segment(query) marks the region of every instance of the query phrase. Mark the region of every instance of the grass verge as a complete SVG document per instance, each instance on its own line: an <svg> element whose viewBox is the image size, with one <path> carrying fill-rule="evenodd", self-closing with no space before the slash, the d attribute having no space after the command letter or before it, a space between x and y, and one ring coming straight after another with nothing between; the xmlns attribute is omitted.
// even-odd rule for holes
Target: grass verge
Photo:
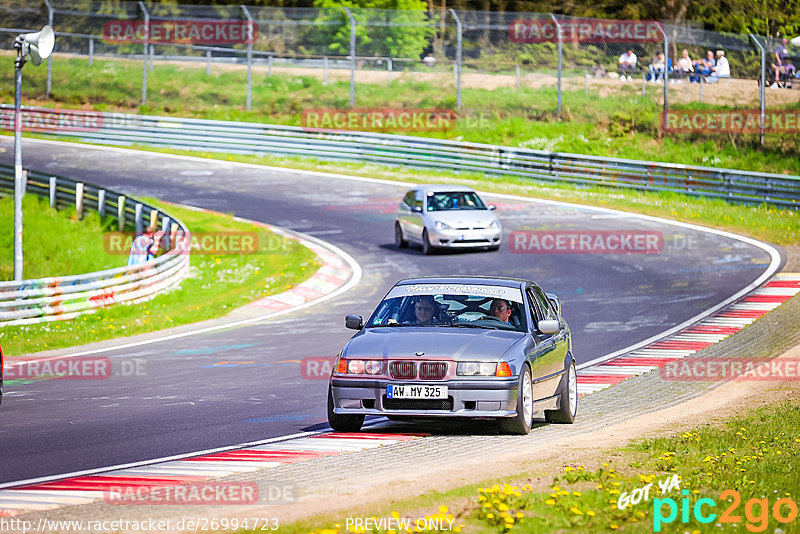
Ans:
<svg viewBox="0 0 800 534"><path fill-rule="evenodd" d="M642 98L637 84L622 84L607 92L564 91L562 120L555 118L556 94L555 88L463 88L463 109L451 129L411 134L539 149L800 175L800 161L795 156L800 146L795 134L770 134L761 148L756 134L737 135L693 133L664 135L661 128L660 92L653 88ZM215 67L207 76L202 64L158 64L148 78L148 105L141 106L141 63L132 61L99 59L89 68L85 59L60 57L54 62L51 99L43 99L46 85L46 69L33 69L25 74L26 103L39 106L77 108L147 114L294 125L301 125L303 110L324 108L349 109L349 82L335 80L324 86L319 77L277 73L270 77L261 69L254 70L251 111L245 109L246 68ZM456 109L455 90L451 83L405 79L386 83L358 83L356 108ZM0 102L13 103L13 80L9 71L0 75L0 98ZM706 104L692 104L689 109L721 109L725 107Z"/></svg>
<svg viewBox="0 0 800 534"><path fill-rule="evenodd" d="M259 298L286 290L309 278L320 267L316 255L296 241L281 237L262 227L232 220L230 215L212 214L181 208L151 199L146 201L178 217L194 232L254 232L257 236L258 248L254 254L228 255L191 255L191 276L181 282L180 286L138 305L121 304L98 310L70 321L20 326L5 326L0 331L0 343L6 356L18 355L85 344L120 337L141 334L223 316L234 309ZM97 231L90 236L83 236L96 257L92 266L120 267L126 264L127 255L111 255L104 249L102 232ZM35 246L29 240L26 249L40 257L60 257L62 248L68 248L65 240L61 237L52 241L34 241L46 250L33 250ZM45 208L39 212L52 222L64 227L64 220L70 220L70 213L61 212L55 215ZM98 219L91 227L97 230ZM26 239L32 232L26 229ZM31 223L38 217L30 217Z"/></svg>
<svg viewBox="0 0 800 534"><path fill-rule="evenodd" d="M410 529L401 528L399 532L413 531L494 533L515 532L763 532L795 532L800 530L797 512L800 496L800 472L797 468L800 458L800 395L794 390L787 400L755 409L717 424L687 430L668 437L636 441L621 449L594 452L594 466L568 465L549 469L549 475L541 483L541 473L524 473L511 480L490 480L444 492L432 493L366 511L362 508L282 526L285 533L387 532L387 529L358 529L344 518L395 518L408 520L415 527L418 519L440 519L442 528Z"/></svg>

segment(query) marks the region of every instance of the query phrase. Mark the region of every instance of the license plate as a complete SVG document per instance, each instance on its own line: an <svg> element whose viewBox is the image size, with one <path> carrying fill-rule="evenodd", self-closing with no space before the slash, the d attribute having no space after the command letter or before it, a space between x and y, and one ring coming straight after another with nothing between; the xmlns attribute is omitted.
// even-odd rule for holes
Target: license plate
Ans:
<svg viewBox="0 0 800 534"><path fill-rule="evenodd" d="M446 399L448 396L448 390L447 386L439 385L397 385L387 384L387 398L394 399Z"/></svg>

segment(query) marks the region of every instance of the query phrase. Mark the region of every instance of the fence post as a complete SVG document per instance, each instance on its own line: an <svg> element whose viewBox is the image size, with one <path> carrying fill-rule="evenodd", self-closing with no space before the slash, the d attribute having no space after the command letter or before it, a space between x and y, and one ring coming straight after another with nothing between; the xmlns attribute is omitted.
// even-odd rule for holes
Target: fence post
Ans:
<svg viewBox="0 0 800 534"><path fill-rule="evenodd" d="M149 14L143 2L140 0L138 4L144 16L144 20L146 32L144 42L144 53L142 77L142 93L141 104L145 105L147 98L147 80L148 60L149 38Z"/></svg>
<svg viewBox="0 0 800 534"><path fill-rule="evenodd" d="M642 77L642 97L645 97L646 93L646 74L647 73L643 72Z"/></svg>
<svg viewBox="0 0 800 534"><path fill-rule="evenodd" d="M211 50L207 50L206 53L207 64L206 65L206 75L210 75L211 61L212 54Z"/></svg>
<svg viewBox="0 0 800 534"><path fill-rule="evenodd" d="M457 90L457 110L461 112L462 102L462 86L461 81L462 59L462 24L454 9L450 8L449 11L456 22L457 34L457 39L456 62L454 65L456 90Z"/></svg>
<svg viewBox="0 0 800 534"><path fill-rule="evenodd" d="M154 66L154 64L155 46L151 44L149 48L149 70L153 72Z"/></svg>
<svg viewBox="0 0 800 534"><path fill-rule="evenodd" d="M142 233L143 225L142 219L142 215L143 207L141 203L136 203L135 208L134 222L135 226L135 231L137 235Z"/></svg>
<svg viewBox="0 0 800 534"><path fill-rule="evenodd" d="M766 50L758 39L754 34L750 33L749 36L759 49L761 54L760 77L760 92L759 96L760 100L760 124L761 132L760 143L763 148L765 138L765 133L764 129L765 121L765 98L766 76Z"/></svg>
<svg viewBox="0 0 800 534"><path fill-rule="evenodd" d="M150 220L148 224L149 226L153 226L155 228L159 227L158 226L158 213L160 212L156 209L154 209L150 211Z"/></svg>
<svg viewBox="0 0 800 534"><path fill-rule="evenodd" d="M323 86L327 85L328 81L328 57L324 55L323 62Z"/></svg>
<svg viewBox="0 0 800 534"><path fill-rule="evenodd" d="M701 76L699 79L699 103L702 103L703 101L703 83L704 85L703 79Z"/></svg>
<svg viewBox="0 0 800 534"><path fill-rule="evenodd" d="M520 66L518 65L516 65L516 88L519 89L520 89L521 84L520 81Z"/></svg>
<svg viewBox="0 0 800 534"><path fill-rule="evenodd" d="M46 92L46 96L49 100L52 86L52 53L48 58L47 73ZM51 4L48 0L44 0L46 6L48 11L48 24L52 29L54 22L54 12Z"/></svg>
<svg viewBox="0 0 800 534"><path fill-rule="evenodd" d="M392 64L392 60L391 58L387 58L387 64L388 82L391 83L392 79L392 71L393 67Z"/></svg>
<svg viewBox="0 0 800 534"><path fill-rule="evenodd" d="M271 53L268 57L268 77L272 77L272 69L273 65L274 57Z"/></svg>
<svg viewBox="0 0 800 534"><path fill-rule="evenodd" d="M667 34L660 22L658 25L664 39L664 52L665 60L664 58L663 93L664 98L663 107L663 119L662 128L666 131L668 123L669 95L669 50L669 42Z"/></svg>
<svg viewBox="0 0 800 534"><path fill-rule="evenodd" d="M78 181L75 186L75 199L76 213L78 220L82 220L83 215L84 195L84 184Z"/></svg>
<svg viewBox="0 0 800 534"><path fill-rule="evenodd" d="M562 108L562 72L563 50L563 34L561 25L553 14L549 14L556 26L557 38L558 62L557 108L557 112L560 117Z"/></svg>
<svg viewBox="0 0 800 534"><path fill-rule="evenodd" d="M103 188L98 191L98 197L97 201L98 203L97 207L98 211L101 221L105 218L106 212L106 192Z"/></svg>
<svg viewBox="0 0 800 534"><path fill-rule="evenodd" d="M345 11L350 21L350 49L351 69L350 92L350 106L351 108L355 106L355 79L356 57L356 22L349 8L350 7L344 7Z"/></svg>
<svg viewBox="0 0 800 534"><path fill-rule="evenodd" d="M253 47L252 43L253 37L252 24L253 26L253 20L246 6L244 5L239 5L248 21L248 33L247 56L247 77L246 100L246 110L251 110L252 98L252 55Z"/></svg>
<svg viewBox="0 0 800 534"><path fill-rule="evenodd" d="M57 195L56 197L57 189L57 177L49 177L49 195L50 207L57 210Z"/></svg>
<svg viewBox="0 0 800 534"><path fill-rule="evenodd" d="M89 55L88 66L92 66L93 62L94 46L94 39L90 37L89 42Z"/></svg>
<svg viewBox="0 0 800 534"><path fill-rule="evenodd" d="M585 67L585 94L589 95L588 94L588 88L589 80L588 67Z"/></svg>
<svg viewBox="0 0 800 534"><path fill-rule="evenodd" d="M125 225L125 205L126 197L122 195L118 196L117 205L118 231L124 231Z"/></svg>

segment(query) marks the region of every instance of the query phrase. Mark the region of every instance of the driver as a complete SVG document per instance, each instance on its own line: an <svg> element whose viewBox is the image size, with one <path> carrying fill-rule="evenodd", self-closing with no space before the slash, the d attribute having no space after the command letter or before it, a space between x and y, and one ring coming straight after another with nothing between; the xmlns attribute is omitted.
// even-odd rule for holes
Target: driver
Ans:
<svg viewBox="0 0 800 534"><path fill-rule="evenodd" d="M435 317L437 310L438 312L439 306L433 298L434 297L425 295L416 300L414 310L417 324L431 324L436 322Z"/></svg>
<svg viewBox="0 0 800 534"><path fill-rule="evenodd" d="M507 324L511 324L509 320L512 312L509 302L503 299L493 299L490 308L490 315L495 317L499 319Z"/></svg>

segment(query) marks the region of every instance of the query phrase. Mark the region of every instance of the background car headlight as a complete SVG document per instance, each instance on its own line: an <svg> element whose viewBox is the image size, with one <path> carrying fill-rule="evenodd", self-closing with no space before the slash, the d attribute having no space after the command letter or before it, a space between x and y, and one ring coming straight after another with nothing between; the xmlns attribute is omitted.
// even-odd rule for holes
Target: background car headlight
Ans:
<svg viewBox="0 0 800 534"><path fill-rule="evenodd" d="M435 224L435 228L438 230L449 230L450 226L440 221L436 221Z"/></svg>
<svg viewBox="0 0 800 534"><path fill-rule="evenodd" d="M496 363L488 362L459 362L457 365L457 375L468 376L495 376L497 365Z"/></svg>
<svg viewBox="0 0 800 534"><path fill-rule="evenodd" d="M489 227L493 229L500 229L501 227L500 222L495 220L490 223Z"/></svg>

